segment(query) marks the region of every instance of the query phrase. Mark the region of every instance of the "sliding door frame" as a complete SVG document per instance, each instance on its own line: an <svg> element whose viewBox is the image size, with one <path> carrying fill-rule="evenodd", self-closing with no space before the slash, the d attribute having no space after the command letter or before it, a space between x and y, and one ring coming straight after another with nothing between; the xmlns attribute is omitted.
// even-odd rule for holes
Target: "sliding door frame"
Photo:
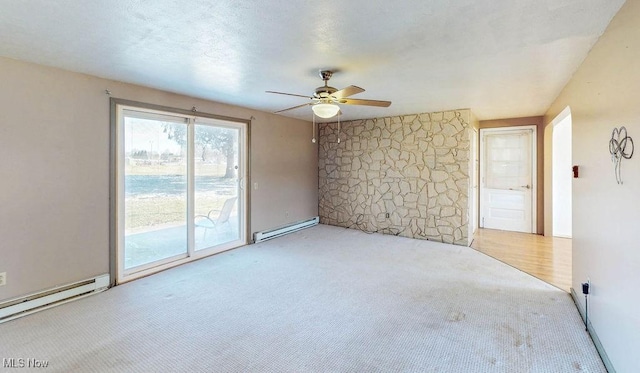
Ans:
<svg viewBox="0 0 640 373"><path fill-rule="evenodd" d="M250 178L251 172L250 165L251 119L237 118L170 107L116 98L110 98L110 161L109 184L109 248L110 276L111 286L115 286L118 281L119 268L118 249L119 238L118 233L119 194L118 175L120 171L118 139L119 133L119 107L126 107L175 114L191 118L198 117L245 124L244 149L239 149L239 157L244 158L245 173L241 179L239 193L243 194L244 203L242 207L242 212L245 216L244 239L244 245L251 243L250 233L251 219L250 213L251 197L250 188L251 182ZM153 268L159 271L173 267L184 263L231 249L229 248L203 255L193 254L194 247L192 246L193 234L189 228L194 224L188 218L189 252L188 257L157 265ZM138 275L132 275L124 282L155 273L148 270L141 270ZM187 164L193 178L193 157L189 156ZM188 217L193 208L193 200L188 205ZM191 139L193 130L188 130ZM189 152L193 152L192 146Z"/></svg>

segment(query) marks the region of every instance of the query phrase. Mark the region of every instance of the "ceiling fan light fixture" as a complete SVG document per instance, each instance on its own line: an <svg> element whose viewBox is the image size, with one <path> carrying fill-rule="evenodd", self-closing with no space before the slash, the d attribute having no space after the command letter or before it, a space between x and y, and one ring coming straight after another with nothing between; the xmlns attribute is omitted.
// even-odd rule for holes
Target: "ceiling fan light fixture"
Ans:
<svg viewBox="0 0 640 373"><path fill-rule="evenodd" d="M326 103L320 103L312 106L312 109L315 115L321 118L329 118L333 117L338 114L340 109L338 105Z"/></svg>

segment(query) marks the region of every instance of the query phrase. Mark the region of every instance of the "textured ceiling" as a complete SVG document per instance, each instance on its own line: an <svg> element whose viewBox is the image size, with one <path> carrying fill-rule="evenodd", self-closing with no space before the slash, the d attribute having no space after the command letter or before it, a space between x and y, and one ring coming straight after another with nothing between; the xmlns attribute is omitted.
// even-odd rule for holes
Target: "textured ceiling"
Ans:
<svg viewBox="0 0 640 373"><path fill-rule="evenodd" d="M338 88L353 84L367 89L353 98L390 100L394 103L388 108L343 106L344 120L466 108L470 108L481 120L544 114L625 0L431 0L427 1L333 0L315 1L185 0L177 1L109 0L0 0L0 55L206 99L268 111L273 111L304 103L306 99L266 94L265 89L309 95L322 83L316 72L321 68L338 69L329 84ZM307 107L287 112L287 116L311 120L311 109Z"/></svg>

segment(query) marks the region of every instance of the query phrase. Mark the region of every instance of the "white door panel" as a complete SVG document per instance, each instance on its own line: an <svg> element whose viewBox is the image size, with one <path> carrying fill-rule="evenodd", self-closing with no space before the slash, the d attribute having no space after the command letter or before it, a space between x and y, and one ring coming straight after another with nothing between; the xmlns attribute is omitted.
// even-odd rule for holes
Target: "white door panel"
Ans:
<svg viewBox="0 0 640 373"><path fill-rule="evenodd" d="M518 128L481 130L481 227L487 228L530 233L534 232L533 224L534 184L535 157L534 128Z"/></svg>
<svg viewBox="0 0 640 373"><path fill-rule="evenodd" d="M531 212L529 207L532 206L528 202L530 199L529 193L517 190L507 190L485 189L485 199L487 207L484 216L484 228L524 232L531 233L530 220Z"/></svg>

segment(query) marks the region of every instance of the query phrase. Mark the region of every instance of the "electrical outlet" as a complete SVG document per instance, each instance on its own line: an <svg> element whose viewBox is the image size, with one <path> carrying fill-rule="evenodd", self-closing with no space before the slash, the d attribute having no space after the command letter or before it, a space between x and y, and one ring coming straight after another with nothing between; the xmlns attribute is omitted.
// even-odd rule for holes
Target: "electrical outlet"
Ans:
<svg viewBox="0 0 640 373"><path fill-rule="evenodd" d="M0 286L2 286L6 285L6 272L1 272L0 275Z"/></svg>
<svg viewBox="0 0 640 373"><path fill-rule="evenodd" d="M588 277L586 282L582 283L582 292L585 296L592 294L590 282L590 278Z"/></svg>

